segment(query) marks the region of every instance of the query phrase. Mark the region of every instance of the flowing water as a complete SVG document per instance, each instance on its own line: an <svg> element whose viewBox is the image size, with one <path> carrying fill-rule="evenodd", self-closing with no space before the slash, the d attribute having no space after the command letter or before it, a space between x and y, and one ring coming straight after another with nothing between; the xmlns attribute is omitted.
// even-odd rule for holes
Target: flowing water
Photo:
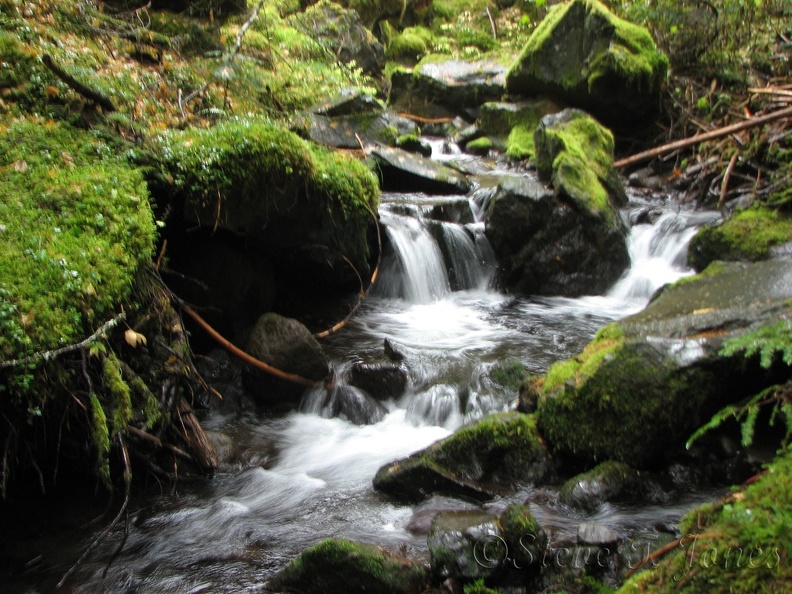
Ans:
<svg viewBox="0 0 792 594"><path fill-rule="evenodd" d="M341 378L354 362L382 361L385 338L403 355L410 374L407 391L399 400L387 403L388 413L375 425L355 425L341 418L326 418L325 410L308 397L299 411L279 416L247 414L210 416L204 426L230 434L239 449L240 468L135 505L125 538L122 522L68 580L74 592L147 592L260 591L269 576L305 548L328 536L345 537L420 555L426 552L426 537L414 528L426 510L470 507L466 503L438 496L418 508L395 504L372 490L371 481L379 466L427 446L467 422L512 406L516 394L494 380L498 366L520 364L531 372L542 373L553 362L577 353L601 326L641 309L657 288L688 273L684 265L686 245L695 230L697 215L665 204L666 198L633 199L629 211L661 210L655 224L633 225L630 237L631 268L606 296L516 298L491 289L494 259L483 233L482 213L493 191L484 184L469 196L430 198L422 195L384 194L380 213L387 239L380 282L351 324L323 343ZM691 497L663 507L628 508L606 505L590 517L554 506L533 505L538 519L557 534L573 533L581 521L594 517L624 532L639 531L664 522L672 523L700 499ZM72 561L31 570L21 577L45 590L62 576ZM78 553L94 536L74 546ZM442 211L444 221L429 218Z"/></svg>

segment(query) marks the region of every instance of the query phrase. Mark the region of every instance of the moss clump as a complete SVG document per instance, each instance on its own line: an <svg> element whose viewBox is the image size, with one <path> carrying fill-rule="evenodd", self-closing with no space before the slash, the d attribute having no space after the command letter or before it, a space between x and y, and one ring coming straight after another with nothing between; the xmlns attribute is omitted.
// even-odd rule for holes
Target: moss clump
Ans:
<svg viewBox="0 0 792 594"><path fill-rule="evenodd" d="M577 387L594 374L606 358L610 357L623 346L623 331L618 324L612 323L599 330L592 341L586 346L580 355L567 360L554 363L548 370L542 383L542 392L546 394L558 389L569 381Z"/></svg>
<svg viewBox="0 0 792 594"><path fill-rule="evenodd" d="M731 218L719 226L702 228L692 240L688 252L688 259L691 266L698 270L703 270L714 260L729 260L756 261L767 259L775 247L792 241L792 213L759 205L739 211Z"/></svg>
<svg viewBox="0 0 792 594"><path fill-rule="evenodd" d="M636 490L637 480L637 473L625 463L614 461L607 461L586 472L571 478L564 483L559 493L561 500L566 504L592 511L602 503L631 495Z"/></svg>
<svg viewBox="0 0 792 594"><path fill-rule="evenodd" d="M352 592L418 593L424 591L429 578L423 567L395 557L376 547L341 539L327 539L304 551L270 581L269 587L277 591L300 591L308 593L346 594Z"/></svg>
<svg viewBox="0 0 792 594"><path fill-rule="evenodd" d="M471 154L482 155L487 155L490 151L494 149L495 145L492 139L488 137L481 137L468 142L465 146L465 150Z"/></svg>
<svg viewBox="0 0 792 594"><path fill-rule="evenodd" d="M432 47L433 34L430 30L423 27L410 27L392 37L388 43L386 50L386 55L389 60L402 60L417 61L425 54L429 52Z"/></svg>
<svg viewBox="0 0 792 594"><path fill-rule="evenodd" d="M528 160L533 158L535 154L534 141L534 137L535 127L531 128L521 125L517 125L511 130L506 141L506 155L511 158L518 160Z"/></svg>
<svg viewBox="0 0 792 594"><path fill-rule="evenodd" d="M626 203L626 194L613 166L614 142L612 133L585 113L577 110L567 110L557 115L544 117L535 132L534 139L537 169L541 178L552 180L553 186L569 197L582 210L614 224L617 216L615 207Z"/></svg>
<svg viewBox="0 0 792 594"><path fill-rule="evenodd" d="M537 408L539 427L554 449L590 463L607 458L640 467L676 447L681 448L690 432L701 423L704 403L721 389L714 371L703 368L679 368L666 352L645 341L627 341L619 336L619 327L609 326L576 358L553 365L544 380Z"/></svg>
<svg viewBox="0 0 792 594"><path fill-rule="evenodd" d="M683 519L680 526L684 540L655 566L632 577L619 591L624 593L637 592L667 592L692 593L705 591L720 592L782 592L792 590L792 570L790 564L792 553L792 542L788 536L792 519L790 496L792 492L792 453L786 452L769 465L766 473L750 486L727 497L723 501L692 510Z"/></svg>
<svg viewBox="0 0 792 594"><path fill-rule="evenodd" d="M51 122L28 120L4 125L0 153L0 261L4 262L0 270L0 358L12 359L78 342L115 314L117 305L128 296L139 269L151 260L155 231L147 188L141 173L124 162L113 146L94 134Z"/></svg>

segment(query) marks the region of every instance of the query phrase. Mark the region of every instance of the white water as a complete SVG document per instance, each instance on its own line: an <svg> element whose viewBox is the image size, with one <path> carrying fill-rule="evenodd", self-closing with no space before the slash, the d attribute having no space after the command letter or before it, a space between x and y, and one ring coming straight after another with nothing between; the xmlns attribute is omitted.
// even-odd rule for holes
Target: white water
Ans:
<svg viewBox="0 0 792 594"><path fill-rule="evenodd" d="M487 289L493 261L477 221L465 227L444 222L441 235L448 240L451 265L457 267L466 290L452 292L444 256L422 216L424 208L395 208L387 202L380 213L394 253L384 265L382 285L345 331L330 338L324 347L340 369L352 361L382 361L383 339L388 339L404 355L411 375L407 393L396 402L387 403L388 413L378 424L359 426L337 418L324 418L322 409L307 403L307 412L294 412L280 418L216 418L205 425L231 434L240 449L238 459L252 461L251 468L219 475L204 484L180 494L161 497L136 513L122 552L101 577L122 535L118 529L78 573L76 592L131 590L146 592L258 591L268 576L304 548L328 536L344 537L420 553L425 550L425 538L407 531L413 508L392 503L372 491L371 480L379 466L429 445L466 422L511 406L515 395L492 380L491 371L498 362L517 361L533 372L542 373L552 362L575 354L602 325L641 309L658 287L689 273L683 266L685 247L693 232L684 213L667 212L655 225L636 226L630 236L631 268L606 296L518 299ZM582 518L558 518L546 510L537 510L538 519L557 524L561 532ZM641 524L632 515L613 511L614 523ZM665 513L677 518L682 510L668 507ZM474 214L482 210L475 200L470 208Z"/></svg>

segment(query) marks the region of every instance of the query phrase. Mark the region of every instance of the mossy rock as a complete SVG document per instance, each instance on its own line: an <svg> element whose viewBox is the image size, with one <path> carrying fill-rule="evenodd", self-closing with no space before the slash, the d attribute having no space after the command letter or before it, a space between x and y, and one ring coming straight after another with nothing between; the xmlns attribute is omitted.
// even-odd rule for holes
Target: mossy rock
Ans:
<svg viewBox="0 0 792 594"><path fill-rule="evenodd" d="M537 171L541 179L551 181L555 189L569 198L583 212L602 219L614 225L620 224L617 208L627 204L627 196L621 181L614 167L614 140L612 134L592 117L580 110L569 109L542 118L534 134Z"/></svg>
<svg viewBox="0 0 792 594"><path fill-rule="evenodd" d="M477 126L484 134L499 138L505 146L507 156L520 160L533 158L534 154L534 132L543 116L560 111L558 104L546 99L533 100L510 103L504 102L488 102L481 106L477 120Z"/></svg>
<svg viewBox="0 0 792 594"><path fill-rule="evenodd" d="M267 589L278 592L303 592L307 594L347 594L351 592L379 592L391 594L407 594L423 592L429 583L427 570L420 565L395 556L377 547L341 539L331 539L323 541L305 551L271 579Z"/></svg>
<svg viewBox="0 0 792 594"><path fill-rule="evenodd" d="M639 473L622 462L608 461L600 464L589 471L568 479L561 488L559 493L561 501L568 505L591 512L595 510L602 503L628 498L635 495L639 492Z"/></svg>
<svg viewBox="0 0 792 594"><path fill-rule="evenodd" d="M792 567L789 562L792 552L792 542L788 537L792 517L790 495L792 491L792 454L786 452L781 454L753 484L730 495L720 502L692 510L682 520L680 528L684 539L655 565L631 577L620 589L620 593L657 593L673 591L682 593L713 592L787 592L792 590Z"/></svg>
<svg viewBox="0 0 792 594"><path fill-rule="evenodd" d="M547 95L573 106L589 110L610 127L624 127L639 122L657 109L669 62L657 49L648 31L644 28L614 16L603 4L595 0L574 0L553 7L528 40L521 54L510 68L506 78L506 89L512 95L530 97Z"/></svg>
<svg viewBox="0 0 792 594"><path fill-rule="evenodd" d="M348 259L360 274L368 273L369 244L367 232L377 208L379 193L376 179L364 164L357 160L320 148L275 125L261 119L236 119L209 128L166 132L157 138L160 167L173 183L164 190L182 204L182 216L187 225L224 230L243 237L266 249L274 262L291 262L292 266L300 265L325 283L358 283L344 258ZM316 246L321 246L321 254L314 253Z"/></svg>
<svg viewBox="0 0 792 594"><path fill-rule="evenodd" d="M602 329L577 357L551 365L543 381L534 383L540 393L537 411L538 426L554 450L592 465L603 460L615 460L640 468L683 452L686 440L718 410L776 383L771 374L760 368L758 363L722 350L725 343L789 315L792 302L792 262L778 259L752 264L724 263L717 272L666 289L642 311Z"/></svg>
<svg viewBox="0 0 792 594"><path fill-rule="evenodd" d="M116 315L118 305L128 297L140 269L150 261L154 245L155 229L147 187L141 172L125 162L118 149L96 134L50 122L22 120L3 126L0 154L0 262L0 359L12 359L81 341L100 325Z"/></svg>
<svg viewBox="0 0 792 594"><path fill-rule="evenodd" d="M488 500L521 484L538 483L553 474L553 464L543 441L537 430L534 416L511 412L492 415L479 422L463 427L450 436L404 459L387 464L378 470L373 482L375 488L403 501L419 501L434 493L446 493L476 500Z"/></svg>
<svg viewBox="0 0 792 594"><path fill-rule="evenodd" d="M729 219L720 225L701 228L691 241L688 251L688 263L698 271L704 270L713 260L746 261L757 261L766 259L772 256L774 249L792 243L792 215L787 211L773 209L762 205L756 205L737 212Z"/></svg>
<svg viewBox="0 0 792 594"><path fill-rule="evenodd" d="M424 27L411 27L405 29L399 33L395 33L388 43L386 49L386 55L389 60L404 61L411 63L415 63L424 55L428 52L431 47L432 39L433 35L430 30Z"/></svg>

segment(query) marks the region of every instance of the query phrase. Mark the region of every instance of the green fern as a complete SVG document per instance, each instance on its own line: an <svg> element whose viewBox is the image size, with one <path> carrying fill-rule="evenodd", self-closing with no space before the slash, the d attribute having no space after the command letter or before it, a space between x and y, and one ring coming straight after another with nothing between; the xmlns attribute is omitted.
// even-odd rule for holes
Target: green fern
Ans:
<svg viewBox="0 0 792 594"><path fill-rule="evenodd" d="M782 384L777 384L766 388L757 394L738 403L729 405L720 410L706 423L692 434L686 444L687 449L704 434L720 426L726 421L733 418L740 423L741 433L741 442L744 447L750 446L753 442L757 420L762 409L768 406L772 408L768 422L770 426L774 426L780 416L787 428L781 444L785 449L792 435L792 379ZM792 366L792 319L785 318L773 323L764 325L753 331L727 341L719 352L721 356L730 357L742 352L747 359L758 355L760 365L767 370L779 359L788 366Z"/></svg>

